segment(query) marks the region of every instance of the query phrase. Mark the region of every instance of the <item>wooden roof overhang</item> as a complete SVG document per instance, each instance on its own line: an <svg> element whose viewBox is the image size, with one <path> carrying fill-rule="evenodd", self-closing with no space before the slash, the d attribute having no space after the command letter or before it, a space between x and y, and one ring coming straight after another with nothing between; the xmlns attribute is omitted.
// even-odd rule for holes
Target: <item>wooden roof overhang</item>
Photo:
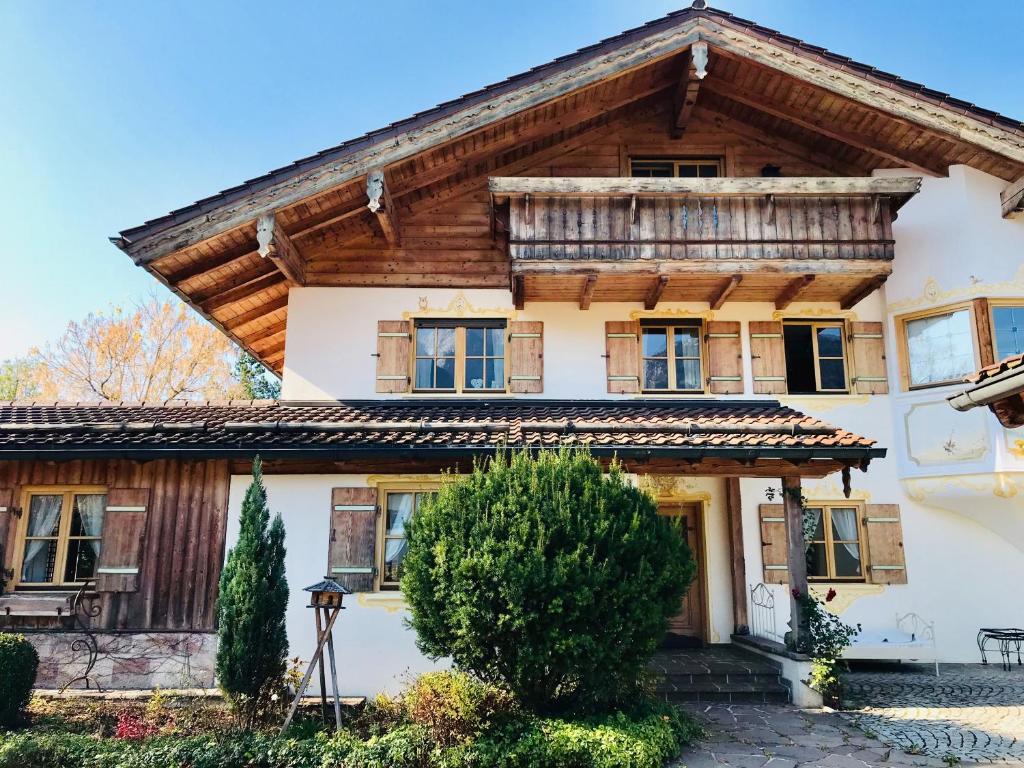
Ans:
<svg viewBox="0 0 1024 768"><path fill-rule="evenodd" d="M502 228L507 229L513 291L518 305L528 301L578 301L583 309L593 301L643 301L650 310L660 301L708 301L716 309L725 301L773 301L780 310L794 300L838 301L845 310L879 287L890 273L893 256L892 221L900 208L920 189L920 178L669 178L491 177L489 187Z"/></svg>
<svg viewBox="0 0 1024 768"><path fill-rule="evenodd" d="M504 287L509 284L511 265L491 226L487 200L487 177L516 175L595 140L640 115L664 117L666 139L685 138L686 121L699 118L772 148L780 148L837 175L863 176L878 168L910 168L941 175L950 164L963 163L1012 182L1003 198L1007 214L1024 204L1024 131L1020 123L698 3L693 6L240 185L112 237L120 249L275 371L283 369L288 290L299 285L370 285ZM468 204L455 215L445 204L455 199Z"/></svg>

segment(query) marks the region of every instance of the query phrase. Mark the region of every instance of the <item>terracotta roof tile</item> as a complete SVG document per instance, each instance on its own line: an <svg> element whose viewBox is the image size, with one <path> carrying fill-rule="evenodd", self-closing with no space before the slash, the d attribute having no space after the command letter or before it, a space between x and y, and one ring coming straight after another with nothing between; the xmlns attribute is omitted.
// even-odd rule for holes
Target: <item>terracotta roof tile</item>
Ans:
<svg viewBox="0 0 1024 768"><path fill-rule="evenodd" d="M986 380L1006 371L1024 366L1024 354L1007 357L1000 361L992 365L987 366L966 378L968 381L977 383Z"/></svg>

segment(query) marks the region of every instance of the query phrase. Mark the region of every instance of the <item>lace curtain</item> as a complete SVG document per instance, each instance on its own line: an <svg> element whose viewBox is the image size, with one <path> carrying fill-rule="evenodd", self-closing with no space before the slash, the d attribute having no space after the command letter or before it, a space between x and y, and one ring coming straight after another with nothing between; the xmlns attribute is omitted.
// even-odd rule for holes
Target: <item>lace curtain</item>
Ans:
<svg viewBox="0 0 1024 768"><path fill-rule="evenodd" d="M33 495L30 501L30 516L27 537L45 537L56 536L63 500L62 495ZM38 539L27 542L21 579L27 582L44 582L49 580L51 576L47 573L49 562L49 548L53 540Z"/></svg>
<svg viewBox="0 0 1024 768"><path fill-rule="evenodd" d="M106 495L102 494L89 494L75 496L77 516L76 522L80 522L81 528L80 532L73 531L73 535L96 537L101 537L104 511L106 506ZM100 548L99 538L87 541L94 555L98 557Z"/></svg>
<svg viewBox="0 0 1024 768"><path fill-rule="evenodd" d="M840 539L844 541L843 546L852 559L860 563L860 553L858 541L858 531L856 510L851 508L832 508L831 517L833 527L834 539Z"/></svg>
<svg viewBox="0 0 1024 768"><path fill-rule="evenodd" d="M405 524L413 514L415 494L411 493L393 493L388 495L388 526L387 535L403 538L389 538L386 543L385 550L385 562L393 562L403 554L407 546L407 541L404 537L404 530Z"/></svg>

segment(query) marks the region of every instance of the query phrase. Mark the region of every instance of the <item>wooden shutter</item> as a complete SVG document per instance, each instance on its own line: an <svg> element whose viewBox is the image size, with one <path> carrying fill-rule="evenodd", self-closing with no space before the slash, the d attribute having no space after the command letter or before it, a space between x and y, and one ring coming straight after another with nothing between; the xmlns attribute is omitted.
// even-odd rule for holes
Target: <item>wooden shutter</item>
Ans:
<svg viewBox="0 0 1024 768"><path fill-rule="evenodd" d="M758 394L785 394L787 390L786 367L783 327L781 322L751 321L748 328L750 344L753 384L753 393Z"/></svg>
<svg viewBox="0 0 1024 768"><path fill-rule="evenodd" d="M763 572L763 581L767 584L784 584L788 583L787 541L784 506L780 504L760 504L759 511L761 533Z"/></svg>
<svg viewBox="0 0 1024 768"><path fill-rule="evenodd" d="M742 350L740 334L740 323L735 321L708 321L706 336L709 375L708 380L709 392L716 394L740 394L744 391L742 371Z"/></svg>
<svg viewBox="0 0 1024 768"><path fill-rule="evenodd" d="M360 487L333 488L328 558L328 576L353 592L368 592L374 589L376 566L377 490L373 488Z"/></svg>
<svg viewBox="0 0 1024 768"><path fill-rule="evenodd" d="M150 489L122 488L110 488L107 493L107 503L103 523L100 555L96 573L96 589L100 592L136 592L139 587L139 578L150 495ZM163 553L163 557L170 557L172 553Z"/></svg>
<svg viewBox="0 0 1024 768"><path fill-rule="evenodd" d="M888 394L888 386L886 360L883 331L883 324L879 322L850 322L849 344L853 373L853 389L860 394Z"/></svg>
<svg viewBox="0 0 1024 768"><path fill-rule="evenodd" d="M11 564L13 559L7 548L8 536L16 513L14 505L14 490L10 488L0 488L0 568L14 567Z"/></svg>
<svg viewBox="0 0 1024 768"><path fill-rule="evenodd" d="M508 344L509 384L508 388L510 393L539 393L543 391L543 323L534 321L528 322L509 322Z"/></svg>
<svg viewBox="0 0 1024 768"><path fill-rule="evenodd" d="M639 366L639 323L635 321L609 321L605 323L606 329L607 391L611 393L638 393L640 389Z"/></svg>
<svg viewBox="0 0 1024 768"><path fill-rule="evenodd" d="M410 372L413 330L411 321L383 321L378 321L377 344L376 393L403 393L409 391L410 381Z"/></svg>
<svg viewBox="0 0 1024 768"><path fill-rule="evenodd" d="M864 521L864 528L867 547L868 577L871 582L881 584L907 584L907 575L903 542L903 536L899 506L890 504L869 504L865 506Z"/></svg>

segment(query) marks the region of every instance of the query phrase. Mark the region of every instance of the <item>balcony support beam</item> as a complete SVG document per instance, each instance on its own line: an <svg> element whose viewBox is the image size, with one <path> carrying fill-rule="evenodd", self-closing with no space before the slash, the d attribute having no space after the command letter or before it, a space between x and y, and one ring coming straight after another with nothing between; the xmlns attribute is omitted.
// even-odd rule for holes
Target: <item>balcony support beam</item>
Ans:
<svg viewBox="0 0 1024 768"><path fill-rule="evenodd" d="M801 294L815 281L815 274L805 274L789 282L775 300L775 306L777 310L782 310L798 299Z"/></svg>
<svg viewBox="0 0 1024 768"><path fill-rule="evenodd" d="M1001 194L1001 199L1002 217L1007 218L1024 211L1024 176L1021 176L1006 187Z"/></svg>
<svg viewBox="0 0 1024 768"><path fill-rule="evenodd" d="M880 275L868 279L864 281L855 289L841 299L840 303L841 309L846 310L850 309L882 286L887 279L887 275Z"/></svg>
<svg viewBox="0 0 1024 768"><path fill-rule="evenodd" d="M588 274L585 278L584 285L582 289L579 301L579 308L582 310L589 310L598 278L597 274Z"/></svg>
<svg viewBox="0 0 1024 768"><path fill-rule="evenodd" d="M743 279L741 275L733 275L723 286L711 303L711 310L720 310L728 298L739 285Z"/></svg>
<svg viewBox="0 0 1024 768"><path fill-rule="evenodd" d="M650 290L645 301L645 310L651 311L655 309L660 300L663 293L669 282L669 277L666 275L659 275Z"/></svg>

